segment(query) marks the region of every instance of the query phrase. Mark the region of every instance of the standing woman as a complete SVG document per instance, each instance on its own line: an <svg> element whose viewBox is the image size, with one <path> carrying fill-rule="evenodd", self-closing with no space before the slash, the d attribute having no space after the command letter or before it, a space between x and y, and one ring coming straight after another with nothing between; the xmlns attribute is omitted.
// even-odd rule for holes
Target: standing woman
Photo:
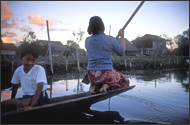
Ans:
<svg viewBox="0 0 190 125"><path fill-rule="evenodd" d="M89 55L89 60L87 68L88 76L89 80L91 83L90 90L88 90L92 93L100 92L104 92L109 89L113 89L122 87L129 86L129 79L124 75L114 69L113 70L112 56L112 52L115 52L117 55L122 56L125 54L125 46L124 31L120 30L119 34L121 38L121 43L120 45L114 37L106 35L104 32L105 30L104 24L101 18L97 16L95 16L90 18L89 25L87 31L90 36L86 38L85 43L85 47L87 51L88 57Z"/></svg>

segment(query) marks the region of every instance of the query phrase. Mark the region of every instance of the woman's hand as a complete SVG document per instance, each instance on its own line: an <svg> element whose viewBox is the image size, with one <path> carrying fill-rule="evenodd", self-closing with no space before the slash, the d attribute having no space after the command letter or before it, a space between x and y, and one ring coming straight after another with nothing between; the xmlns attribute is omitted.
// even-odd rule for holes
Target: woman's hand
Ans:
<svg viewBox="0 0 190 125"><path fill-rule="evenodd" d="M123 47L123 48L125 52L125 44L124 31L120 29L119 33L118 31L119 36L121 36L121 39L120 46Z"/></svg>
<svg viewBox="0 0 190 125"><path fill-rule="evenodd" d="M120 35L123 39L124 37L124 31L120 29L119 33L118 31L119 37Z"/></svg>

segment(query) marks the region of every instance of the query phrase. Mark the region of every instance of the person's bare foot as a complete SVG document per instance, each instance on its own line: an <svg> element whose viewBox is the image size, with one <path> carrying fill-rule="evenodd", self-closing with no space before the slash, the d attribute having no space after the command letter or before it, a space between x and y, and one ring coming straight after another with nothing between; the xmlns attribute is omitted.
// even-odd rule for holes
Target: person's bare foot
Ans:
<svg viewBox="0 0 190 125"><path fill-rule="evenodd" d="M90 93L93 93L91 94L95 93L95 88L96 90L97 85L95 85L91 84L90 88L89 92L90 90Z"/></svg>
<svg viewBox="0 0 190 125"><path fill-rule="evenodd" d="M102 89L101 87L100 92L106 92L106 91L110 86L107 84L103 84Z"/></svg>

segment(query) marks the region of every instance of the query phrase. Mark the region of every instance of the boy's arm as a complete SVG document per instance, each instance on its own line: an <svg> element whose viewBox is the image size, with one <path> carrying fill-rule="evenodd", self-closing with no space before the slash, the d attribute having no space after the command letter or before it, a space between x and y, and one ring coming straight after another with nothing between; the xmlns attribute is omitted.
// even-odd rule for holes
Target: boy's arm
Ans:
<svg viewBox="0 0 190 125"><path fill-rule="evenodd" d="M20 84L13 84L12 86L12 90L11 99L14 99L16 95L19 85Z"/></svg>
<svg viewBox="0 0 190 125"><path fill-rule="evenodd" d="M17 110L21 110L31 108L36 105L37 105L37 102L39 98L43 88L43 84L45 83L41 82L39 83L37 83L37 88L35 94L33 98L30 106L22 107L24 108L20 108Z"/></svg>
<svg viewBox="0 0 190 125"><path fill-rule="evenodd" d="M39 83L37 83L37 88L35 94L33 98L30 106L32 107L36 105L41 93L43 88L43 84L45 83L41 82Z"/></svg>

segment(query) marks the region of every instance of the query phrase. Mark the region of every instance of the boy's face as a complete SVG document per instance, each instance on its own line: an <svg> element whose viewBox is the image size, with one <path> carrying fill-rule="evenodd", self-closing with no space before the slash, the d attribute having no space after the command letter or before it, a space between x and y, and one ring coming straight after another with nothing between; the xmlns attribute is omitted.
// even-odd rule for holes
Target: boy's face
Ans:
<svg viewBox="0 0 190 125"><path fill-rule="evenodd" d="M25 56L21 58L22 63L24 66L24 70L26 73L29 72L32 67L36 64L37 58L35 58L30 54L26 54Z"/></svg>

